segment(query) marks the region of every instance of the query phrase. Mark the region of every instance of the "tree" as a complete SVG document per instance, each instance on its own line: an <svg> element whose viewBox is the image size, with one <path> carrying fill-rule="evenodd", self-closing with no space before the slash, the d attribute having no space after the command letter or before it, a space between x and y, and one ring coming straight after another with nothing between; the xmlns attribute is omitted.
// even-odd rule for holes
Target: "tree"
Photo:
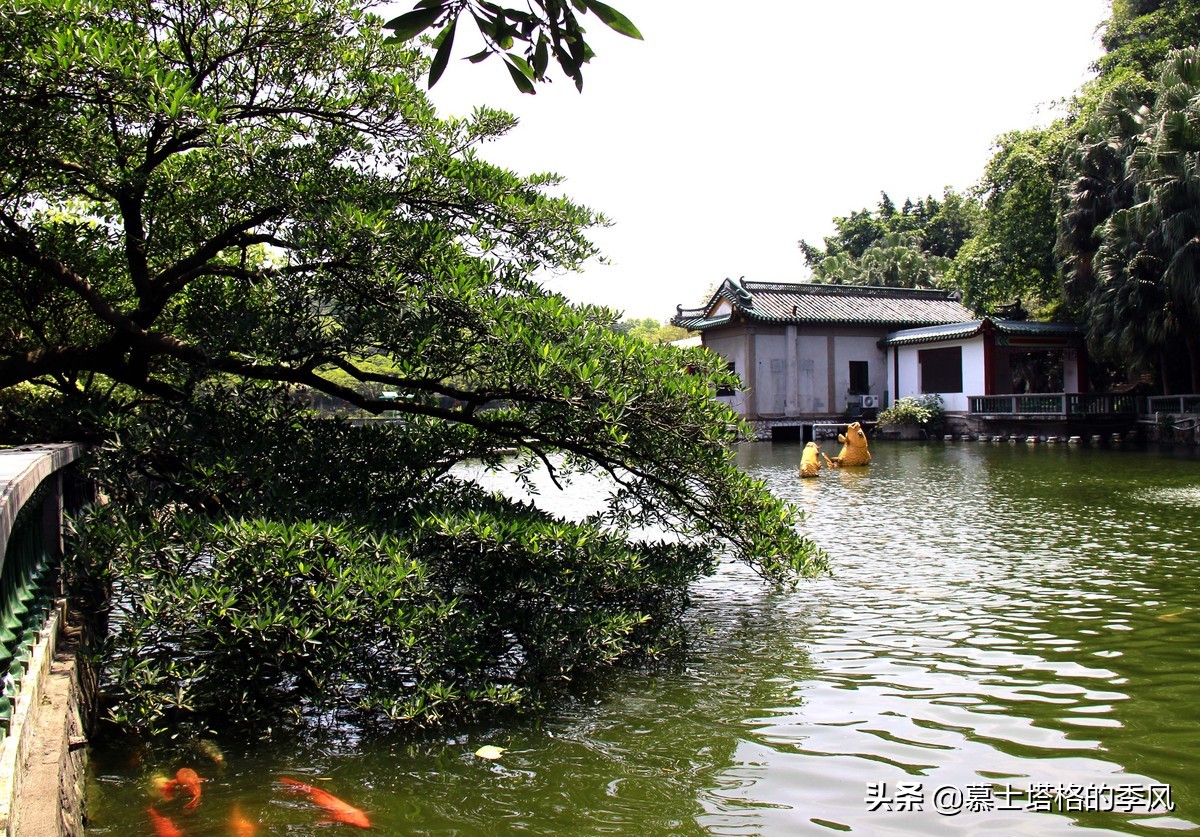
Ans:
<svg viewBox="0 0 1200 837"><path fill-rule="evenodd" d="M614 329L620 333L656 344L667 343L687 338L691 333L682 328L650 318L627 318L614 325Z"/></svg>
<svg viewBox="0 0 1200 837"><path fill-rule="evenodd" d="M1047 128L1008 132L996 140L996 151L989 161L977 190L984 210L978 231L957 253L949 271L950 278L963 292L964 304L980 312L990 311L994 306L1022 298L1030 308L1052 308L1062 299L1054 253L1056 196L1054 187L1061 173L1068 137L1066 126L1061 121Z"/></svg>
<svg viewBox="0 0 1200 837"><path fill-rule="evenodd" d="M380 21L344 0L40 0L0 15L0 386L5 440L29 442L50 433L97 443L96 473L113 502L78 522L72 579L110 587L120 613L106 681L116 719L142 731L215 718L250 721L289 706L307 712L354 708L376 718L431 724L496 705L535 705L546 688L596 666L657 650L671 642L689 583L729 553L778 582L820 569L824 557L795 529L796 513L735 469L728 446L737 422L710 394L736 382L715 355L655 346L613 333L614 313L570 304L528 278L540 266L572 267L595 252L585 233L604 218L548 191L553 177L516 175L481 161L474 147L512 128L512 117L485 108L467 120L439 121L418 85L428 67L418 51L387 41ZM557 483L579 471L604 475L614 490L603 514L568 522L482 491L454 470L465 459L498 465L504 449L517 449L519 477L541 468ZM303 407L314 392L397 418L386 425L357 427L312 416ZM630 534L649 527L672 535L657 543Z"/></svg>
<svg viewBox="0 0 1200 837"><path fill-rule="evenodd" d="M1157 226L1148 207L1134 211L1134 205L1145 200L1144 170L1133 160L1152 132L1158 132L1151 124L1151 109L1161 94L1161 64L1175 48L1191 48L1200 38L1200 7L1192 0L1118 0L1101 36L1106 53L1098 62L1099 78L1086 86L1074 103L1073 132L1060 194L1056 254L1060 263L1068 311L1089 323L1093 353L1136 371L1158 370L1164 386L1170 388L1172 376L1186 376L1188 366L1195 366L1190 347L1163 344L1164 338L1178 327L1170 312L1179 305L1163 297L1161 283L1155 278L1170 256L1154 231ZM1118 220L1116 213L1131 210Z"/></svg>
<svg viewBox="0 0 1200 837"><path fill-rule="evenodd" d="M922 252L919 247L917 237L910 233L890 233L874 243L857 260L845 254L826 257L817 267L814 279L819 282L912 288L937 286L940 282L949 260Z"/></svg>
<svg viewBox="0 0 1200 837"><path fill-rule="evenodd" d="M583 83L582 68L594 55L578 16L593 14L608 27L626 36L640 40L642 36L634 24L619 11L597 0L530 0L525 9L516 9L481 0L420 0L415 9L386 23L399 41L406 41L429 29L440 28L435 39L436 50L429 76L430 88L435 84L445 69L452 52L458 21L468 11L485 43L484 49L468 58L475 64L495 55L500 55L516 87L524 93L534 94L536 83L547 81L551 56L581 92ZM511 51L516 41L524 44L524 56Z"/></svg>
<svg viewBox="0 0 1200 837"><path fill-rule="evenodd" d="M978 224L979 208L974 202L947 189L941 202L931 196L915 202L907 198L899 212L886 192L882 192L878 212L866 209L833 219L838 233L824 239L824 251L802 240L800 246L807 262L814 269L814 281L841 284L864 284L902 287L939 286L949 266L949 261Z"/></svg>
<svg viewBox="0 0 1200 837"><path fill-rule="evenodd" d="M1090 326L1093 340L1109 348L1115 348L1146 367L1158 359L1165 385L1169 390L1169 371L1174 362L1188 369L1191 391L1200 391L1200 200L1200 177L1195 166L1200 154L1200 47L1173 52L1162 65L1154 105L1139 124L1142 129L1131 146L1125 170L1133 188L1133 205L1115 210L1101 227L1096 286L1093 295Z"/></svg>
<svg viewBox="0 0 1200 837"><path fill-rule="evenodd" d="M835 256L844 254L857 259L873 244L887 234L888 228L870 209L865 208L860 211L852 211L849 216L835 217L834 222L836 229L836 235L824 238L825 249L823 251L802 240L799 244L810 266L815 267L828 256Z"/></svg>
<svg viewBox="0 0 1200 837"><path fill-rule="evenodd" d="M1093 85L1087 97L1081 97L1080 113L1075 120L1076 136L1068 148L1067 167L1060 190L1056 252L1064 285L1064 299L1074 316L1084 317L1095 283L1095 255L1101 244L1099 229L1114 211L1131 206L1133 202L1133 185L1126 168L1126 163L1145 125L1153 95L1151 86L1138 77L1125 73L1102 85Z"/></svg>
<svg viewBox="0 0 1200 837"><path fill-rule="evenodd" d="M1194 0L1113 0L1111 17L1104 23L1101 40L1105 53L1096 64L1103 78L1108 77L1123 69L1132 70L1144 78L1153 80L1157 75L1157 68L1172 50L1200 43L1200 5Z"/></svg>
<svg viewBox="0 0 1200 837"><path fill-rule="evenodd" d="M921 250L928 254L952 260L965 244L977 231L981 223L982 210L978 202L969 197L946 188L941 200L928 196L913 207L911 214L917 221L915 229L919 230Z"/></svg>

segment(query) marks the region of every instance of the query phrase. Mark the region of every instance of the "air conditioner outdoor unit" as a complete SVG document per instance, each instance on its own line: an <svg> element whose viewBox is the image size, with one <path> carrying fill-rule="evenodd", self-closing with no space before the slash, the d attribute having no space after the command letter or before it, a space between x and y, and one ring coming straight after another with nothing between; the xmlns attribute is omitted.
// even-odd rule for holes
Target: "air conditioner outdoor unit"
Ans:
<svg viewBox="0 0 1200 837"><path fill-rule="evenodd" d="M878 408L880 404L880 396L876 395L861 395L861 407L865 409L870 408Z"/></svg>

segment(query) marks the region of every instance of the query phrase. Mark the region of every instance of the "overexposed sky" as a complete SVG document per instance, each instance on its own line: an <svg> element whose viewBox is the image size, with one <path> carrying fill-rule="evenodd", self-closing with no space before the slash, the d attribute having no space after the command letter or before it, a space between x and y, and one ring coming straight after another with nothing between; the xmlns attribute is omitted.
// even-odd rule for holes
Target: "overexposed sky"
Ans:
<svg viewBox="0 0 1200 837"><path fill-rule="evenodd" d="M725 277L798 282L809 275L796 242L802 237L816 243L833 231L831 217L877 204L881 188L896 202L971 186L979 178L997 134L1049 122L1056 102L1071 95L1091 75L1089 65L1100 55L1096 26L1109 15L1108 0L723 0L611 0L642 30L645 42L626 40L589 15L583 19L597 57L586 68L582 95L563 77L530 96L517 93L498 59L474 65L458 59L474 50L465 38L432 95L442 113L463 115L477 103L501 107L519 116L522 124L507 137L484 148L484 157L523 173L551 170L565 177L564 193L612 218L614 225L593 234L610 264L589 264L583 273L544 277L545 284L575 301L608 305L635 317L670 318L677 304L695 306Z"/></svg>

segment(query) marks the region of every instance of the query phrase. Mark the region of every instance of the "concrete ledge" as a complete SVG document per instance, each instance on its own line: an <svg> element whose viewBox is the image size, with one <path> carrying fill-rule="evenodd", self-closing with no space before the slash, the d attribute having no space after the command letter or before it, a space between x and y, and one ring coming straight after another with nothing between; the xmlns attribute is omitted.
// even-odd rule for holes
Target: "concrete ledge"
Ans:
<svg viewBox="0 0 1200 837"><path fill-rule="evenodd" d="M32 651L29 667L13 709L9 732L0 744L0 824L6 835L23 834L44 834L48 837L57 832L18 830L17 812L20 798L27 793L41 795L56 789L57 781L49 786L26 786L26 777L22 765L25 755L34 745L37 725L35 721L40 712L53 657L57 648L57 641L64 603L60 600L59 605L51 613Z"/></svg>
<svg viewBox="0 0 1200 837"><path fill-rule="evenodd" d="M81 676L76 656L81 627L63 633L68 614L66 600L59 598L38 635L12 713L8 734L0 742L0 832L9 837L50 837L82 835L82 803L86 721L90 707L91 678ZM0 450L0 562L6 553L12 528L22 508L44 483L51 486L41 513L45 547L53 557L61 557L63 496L61 470L84 454L84 445L64 443Z"/></svg>
<svg viewBox="0 0 1200 837"><path fill-rule="evenodd" d="M44 668L39 677L39 686L26 703L24 691L19 701L26 704L20 745L15 747L13 797L5 837L83 837L87 751L86 746L95 694L95 679L93 669L78 658L80 642L85 633L78 614L67 610L65 603L52 616L52 633L42 658ZM9 767L7 752L2 752L3 768Z"/></svg>

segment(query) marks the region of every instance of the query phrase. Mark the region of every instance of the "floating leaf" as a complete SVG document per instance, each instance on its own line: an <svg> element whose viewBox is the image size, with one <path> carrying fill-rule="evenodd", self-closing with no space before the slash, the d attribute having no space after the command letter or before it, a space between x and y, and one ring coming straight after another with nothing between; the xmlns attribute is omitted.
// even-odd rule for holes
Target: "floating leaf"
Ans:
<svg viewBox="0 0 1200 837"><path fill-rule="evenodd" d="M474 752L476 756L484 759L493 760L499 759L506 750L506 748L499 747L492 745L484 745Z"/></svg>

